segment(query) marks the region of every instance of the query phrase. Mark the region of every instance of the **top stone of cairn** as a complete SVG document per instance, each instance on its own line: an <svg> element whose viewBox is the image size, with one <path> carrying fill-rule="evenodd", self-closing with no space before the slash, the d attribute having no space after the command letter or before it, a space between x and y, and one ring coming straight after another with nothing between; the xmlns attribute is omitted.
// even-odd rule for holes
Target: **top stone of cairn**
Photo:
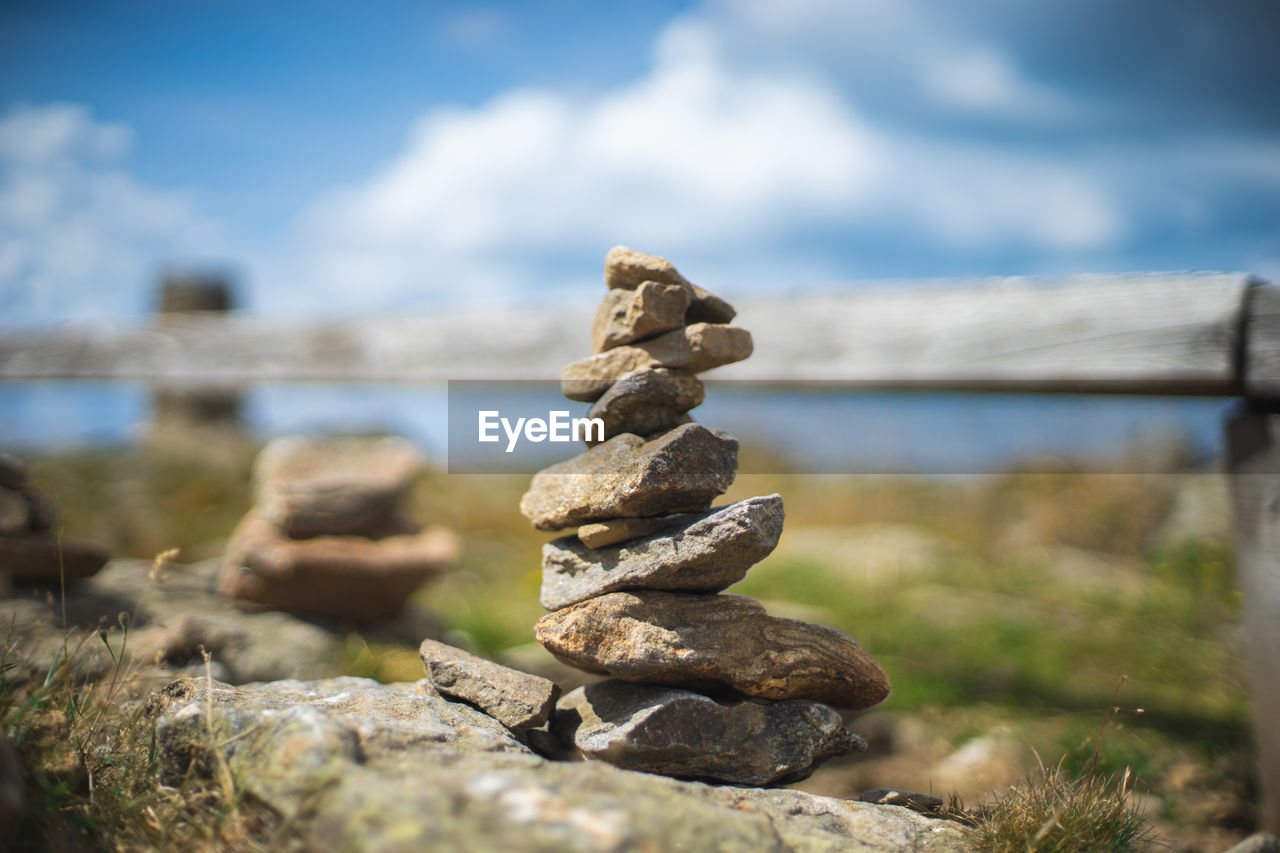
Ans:
<svg viewBox="0 0 1280 853"><path fill-rule="evenodd" d="M686 316L686 323L708 322L713 323L729 323L737 313L729 303L685 279L668 260L618 245L606 253L604 279L608 288L615 289L633 290L645 282L682 286L688 290L691 300Z"/></svg>

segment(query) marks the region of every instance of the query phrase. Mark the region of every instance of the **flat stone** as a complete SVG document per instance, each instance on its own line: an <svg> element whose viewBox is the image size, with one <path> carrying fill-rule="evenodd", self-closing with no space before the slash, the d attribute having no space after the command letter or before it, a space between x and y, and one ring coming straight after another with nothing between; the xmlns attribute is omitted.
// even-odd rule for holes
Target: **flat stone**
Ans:
<svg viewBox="0 0 1280 853"><path fill-rule="evenodd" d="M578 528L577 536L581 543L589 548L602 548L652 533L662 529L666 525L662 518L623 518L584 525Z"/></svg>
<svg viewBox="0 0 1280 853"><path fill-rule="evenodd" d="M552 611L610 592L629 589L648 589L695 592L717 592L741 580L752 566L774 550L783 529L784 513L782 499L777 494L765 497L755 497L704 513L671 517L660 532L607 548L588 547L576 537L563 537L546 544L543 549L543 577L540 600L543 607Z"/></svg>
<svg viewBox="0 0 1280 853"><path fill-rule="evenodd" d="M535 626L535 638L560 659L585 671L609 674L622 680L695 687L723 685L746 694L774 700L807 699L853 710L873 706L888 696L891 684L877 661L849 636L835 629L767 615L759 601L740 595L696 595L651 591L609 593L545 615Z"/></svg>
<svg viewBox="0 0 1280 853"><path fill-rule="evenodd" d="M436 527L417 534L393 536L375 540L357 536L323 536L295 541L264 518L252 512L243 519L230 538L219 583L219 591L228 596L290 610L368 620L391 618L401 611L409 595L429 577L441 573L457 561L460 545L453 532Z"/></svg>
<svg viewBox="0 0 1280 853"><path fill-rule="evenodd" d="M690 373L697 373L745 359L751 355L753 347L750 333L740 327L701 322L668 332L650 340L617 347L567 365L561 372L562 393L569 399L584 402L594 402L627 373L645 368L662 367L682 369Z"/></svg>
<svg viewBox="0 0 1280 853"><path fill-rule="evenodd" d="M625 433L536 474L519 507L538 529L552 530L615 518L644 517L706 509L713 498L725 491L732 483L736 469L737 440L696 424L686 424L649 440Z"/></svg>
<svg viewBox="0 0 1280 853"><path fill-rule="evenodd" d="M698 693L675 688L610 680L574 690L559 701L552 729L564 743L573 745L582 755L628 769L676 777L706 779L751 786L792 783L808 776L818 764L832 757L866 749L867 743L846 728L839 712L822 704L797 701L759 703L748 700L718 701Z"/></svg>
<svg viewBox="0 0 1280 853"><path fill-rule="evenodd" d="M257 457L254 470L256 512L295 539L326 535L354 535L379 536L403 532L405 524L398 515L401 503L425 464L421 454L408 440L390 436L381 437L319 438L292 436L274 440Z"/></svg>
<svg viewBox="0 0 1280 853"><path fill-rule="evenodd" d="M603 435L605 440L626 432L645 436L689 422L687 412L701 404L705 397L705 386L697 377L681 371L662 368L643 368L623 375L607 389L589 410L587 418L600 418L604 424Z"/></svg>
<svg viewBox="0 0 1280 853"><path fill-rule="evenodd" d="M550 680L509 668L440 642L428 639L421 642L420 651L428 679L442 695L464 701L476 707L510 729L539 727L548 720L560 693L559 687Z"/></svg>
<svg viewBox="0 0 1280 853"><path fill-rule="evenodd" d="M90 577L99 571L111 556L109 549L94 543L39 534L26 534L0 537L0 575L6 575L15 582L56 585L63 581L72 582Z"/></svg>
<svg viewBox="0 0 1280 853"><path fill-rule="evenodd" d="M27 501L21 492L0 485L0 536L8 536L26 532L29 528L31 519L30 509Z"/></svg>
<svg viewBox="0 0 1280 853"><path fill-rule="evenodd" d="M646 281L633 290L608 290L595 314L592 330L593 352L599 353L617 346L645 339L683 326L691 298L689 290L678 285Z"/></svg>
<svg viewBox="0 0 1280 853"><path fill-rule="evenodd" d="M646 281L680 285L689 289L691 301L685 320L690 323L698 322L727 323L735 317L736 311L728 302L685 279L670 262L663 258L636 251L619 245L608 252L605 261L605 285L611 289L634 289Z"/></svg>

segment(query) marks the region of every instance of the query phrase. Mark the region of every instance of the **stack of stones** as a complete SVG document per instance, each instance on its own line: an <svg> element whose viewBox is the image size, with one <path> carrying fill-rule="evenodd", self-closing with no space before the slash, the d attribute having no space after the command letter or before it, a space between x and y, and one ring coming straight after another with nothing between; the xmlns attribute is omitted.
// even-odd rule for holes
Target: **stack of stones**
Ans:
<svg viewBox="0 0 1280 853"><path fill-rule="evenodd" d="M52 502L32 486L28 478L25 464L16 457L0 453L0 576L16 582L54 585L86 578L96 573L110 557L110 552L98 544L67 539L56 534L57 511Z"/></svg>
<svg viewBox="0 0 1280 853"><path fill-rule="evenodd" d="M520 508L539 530L578 529L544 546L541 603L550 612L535 625L536 639L560 660L587 672L612 676L561 697L551 731L580 755L647 772L752 785L776 784L803 778L825 759L866 747L835 709L863 709L884 700L891 687L880 665L849 636L830 628L767 615L761 603L747 596L720 594L776 547L785 518L780 496L754 497L712 510L710 503L730 486L737 470L737 441L691 421L687 412L703 401L704 389L695 373L749 357L753 347L747 331L728 324L736 312L726 302L688 282L666 260L619 247L605 258L606 294L593 326L594 355L563 370L562 385L567 398L594 403L588 415L605 421L604 440L578 456L536 474Z"/></svg>
<svg viewBox="0 0 1280 853"><path fill-rule="evenodd" d="M401 612L410 594L429 577L454 565L460 546L455 533L438 525L424 529L408 517L403 504L425 464L414 445L398 437L309 438L296 436L273 440L254 462L255 504L231 535L220 578L220 592L236 598L289 610L367 621L393 618Z"/></svg>

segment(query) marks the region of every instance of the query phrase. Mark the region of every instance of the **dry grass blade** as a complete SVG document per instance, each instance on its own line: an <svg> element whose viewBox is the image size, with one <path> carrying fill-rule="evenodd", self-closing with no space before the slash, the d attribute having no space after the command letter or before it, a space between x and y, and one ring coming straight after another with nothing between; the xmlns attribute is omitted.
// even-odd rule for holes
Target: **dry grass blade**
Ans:
<svg viewBox="0 0 1280 853"><path fill-rule="evenodd" d="M1070 777L1060 765L1015 788L979 816L973 831L974 849L983 853L1120 853L1142 849L1155 838L1144 818L1127 797L1133 777L1127 768L1120 781L1092 772Z"/></svg>

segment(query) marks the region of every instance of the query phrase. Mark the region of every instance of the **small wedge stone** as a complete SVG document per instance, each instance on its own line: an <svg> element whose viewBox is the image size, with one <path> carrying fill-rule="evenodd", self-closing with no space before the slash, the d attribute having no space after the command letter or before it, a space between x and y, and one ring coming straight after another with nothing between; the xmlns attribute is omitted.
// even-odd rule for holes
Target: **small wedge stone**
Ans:
<svg viewBox="0 0 1280 853"><path fill-rule="evenodd" d="M662 529L666 525L663 518L624 518L584 525L578 528L577 536L583 545L592 549L602 548L652 533Z"/></svg>
<svg viewBox="0 0 1280 853"><path fill-rule="evenodd" d="M587 418L600 418L603 422L603 436L605 440L625 432L645 436L689 422L687 412L701 404L705 398L705 386L698 378L682 371L663 368L646 368L625 374L612 384L588 411Z"/></svg>
<svg viewBox="0 0 1280 853"><path fill-rule="evenodd" d="M549 719L560 692L559 687L548 679L514 670L443 643L428 639L421 644L420 651L428 679L439 692L445 696L468 702L510 729L539 727Z"/></svg>
<svg viewBox="0 0 1280 853"><path fill-rule="evenodd" d="M697 373L745 359L751 355L753 347L750 333L737 326L705 323L696 323L646 341L617 347L566 366L561 373L562 391L568 399L584 402L594 402L625 374L645 368L662 367L682 369L690 373Z"/></svg>
<svg viewBox="0 0 1280 853"><path fill-rule="evenodd" d="M535 626L535 638L562 661L586 671L607 674L624 680L683 686L722 685L746 694L772 700L806 699L851 709L863 709L886 699L892 686L878 662L848 635L831 628L767 615L759 601L740 595L696 595L650 591L608 593L543 616Z"/></svg>
<svg viewBox="0 0 1280 853"><path fill-rule="evenodd" d="M520 504L521 511L538 529L551 530L618 518L644 517L703 510L731 485L736 471L737 440L697 424L686 424L648 440L629 434L620 435L573 458L547 468L535 475Z"/></svg>
<svg viewBox="0 0 1280 853"><path fill-rule="evenodd" d="M592 331L593 352L599 353L618 346L652 337L683 326L690 299L690 291L678 285L644 282L633 290L608 290L595 315Z"/></svg>
<svg viewBox="0 0 1280 853"><path fill-rule="evenodd" d="M721 702L694 692L673 688L609 680L574 690L559 701L552 728L562 741L575 747L581 754L628 769L677 777L707 779L752 786L789 783L807 777L817 765L830 757L866 749L866 742L846 729L839 713L823 704L796 701L761 704L743 700Z"/></svg>
<svg viewBox="0 0 1280 853"><path fill-rule="evenodd" d="M641 252L620 245L608 251L605 261L605 285L611 289L633 289L646 281L680 285L689 289L691 301L685 320L689 323L701 322L728 323L736 316L736 311L728 302L685 279L670 262L663 258Z"/></svg>
<svg viewBox="0 0 1280 853"><path fill-rule="evenodd" d="M670 517L660 532L607 548L586 545L574 537L563 537L546 544L543 549L543 577L540 600L543 607L553 611L615 590L646 589L695 592L717 592L741 580L750 568L774 550L783 529L784 513L781 497L774 495L747 499L703 514Z"/></svg>

